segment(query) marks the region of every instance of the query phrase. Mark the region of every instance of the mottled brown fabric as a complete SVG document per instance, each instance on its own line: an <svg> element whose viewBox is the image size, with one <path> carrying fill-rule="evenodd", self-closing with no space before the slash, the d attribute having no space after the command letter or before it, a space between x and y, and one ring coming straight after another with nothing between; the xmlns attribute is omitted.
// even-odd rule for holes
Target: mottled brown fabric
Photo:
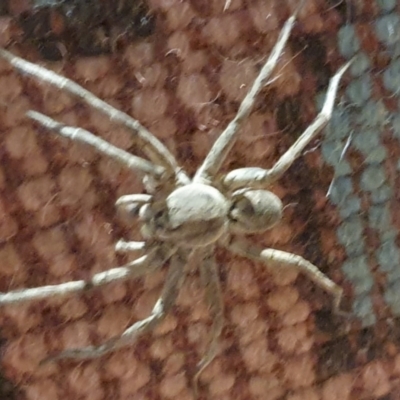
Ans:
<svg viewBox="0 0 400 400"><path fill-rule="evenodd" d="M69 124L82 126L124 149L138 154L129 132L65 94L15 73L4 61L0 64L0 291L78 280L125 262L114 254L114 244L120 237L139 239L136 221L125 221L115 213L114 204L119 195L143 191L139 177L90 149L43 131L24 118L24 112L33 108ZM157 18L154 35L135 41L117 53L42 64L77 81L102 98L137 118L168 146L182 166L193 174L222 130L230 120L276 40L279 30L296 6L297 0L233 0L224 13L225 0L149 0L149 7ZM331 314L331 297L295 271L271 269L220 251L218 257L226 310L226 322L220 345L220 354L200 377L201 396L208 399L325 400L378 399L400 399L400 361L397 327L389 330L385 324L362 330L358 323ZM148 315L159 294L166 270L126 283L116 284L85 294L0 308L2 347L2 373L19 390L15 398L31 400L85 399L96 400L193 399L191 380L207 344L210 321L195 267L191 267L173 313L149 336L143 337L131 346L103 358L81 362L66 361L38 366L38 362L49 354L68 348L100 343ZM316 116L315 94L326 87L329 79L342 62L336 50L336 34L346 17L333 1L307 0L270 86L263 91L224 169L228 170L243 166L270 167ZM333 232L340 223L336 210L324 197L333 175L322 161L317 140L273 188L286 205L283 222L268 233L251 239L264 246L286 250L306 257L344 288L350 303L352 293L339 268L346 257ZM30 46L11 42L10 17L1 17L0 22L0 43L28 60L40 62L36 50Z"/></svg>

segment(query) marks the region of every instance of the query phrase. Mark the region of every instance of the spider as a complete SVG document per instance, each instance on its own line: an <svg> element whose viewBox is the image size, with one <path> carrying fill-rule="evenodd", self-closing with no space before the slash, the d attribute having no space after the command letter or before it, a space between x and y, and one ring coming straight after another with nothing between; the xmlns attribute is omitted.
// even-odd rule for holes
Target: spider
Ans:
<svg viewBox="0 0 400 400"><path fill-rule="evenodd" d="M66 350L58 354L48 357L44 361L67 359L86 359L98 357L132 343L138 336L150 331L162 321L173 305L185 276L184 268L189 258L194 256L201 260L200 273L212 319L210 343L196 370L195 381L217 354L219 337L223 327L224 308L214 250L219 245L235 254L265 263L270 263L297 268L323 289L333 295L334 310L339 311L343 289L325 275L314 265L300 256L274 249L264 249L245 241L241 236L264 232L281 220L283 208L280 199L267 188L282 176L309 143L330 120L340 80L351 63L344 64L331 79L323 108L312 123L297 140L270 169L251 167L236 169L222 176L216 175L237 138L240 126L249 115L258 93L267 83L283 51L296 19L296 11L286 22L268 59L242 102L236 115L216 141L200 167L192 178L185 173L165 146L135 119L104 102L78 84L47 69L20 58L1 48L0 56L21 72L48 83L75 96L83 102L105 114L113 121L121 124L132 131L148 160L130 154L112 145L82 128L67 126L35 111L29 111L26 116L43 127L63 136L90 146L142 175L146 193L125 195L117 200L116 205L136 216L142 224L141 233L144 240L140 242L120 240L116 245L116 252L126 253L142 251L145 255L122 266L96 274L88 281L81 280L34 288L22 289L0 294L0 305L11 304L80 292L115 282L139 277L156 270L168 263L169 267L162 292L149 317L135 323L118 336L114 337L100 345Z"/></svg>

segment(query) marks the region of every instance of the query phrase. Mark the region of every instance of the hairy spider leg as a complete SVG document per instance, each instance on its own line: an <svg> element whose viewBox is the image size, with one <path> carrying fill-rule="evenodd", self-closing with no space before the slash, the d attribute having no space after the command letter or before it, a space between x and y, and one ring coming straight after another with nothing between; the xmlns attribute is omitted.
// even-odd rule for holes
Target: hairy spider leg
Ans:
<svg viewBox="0 0 400 400"><path fill-rule="evenodd" d="M230 243L226 245L226 248L236 254L245 257L268 264L271 263L273 267L275 263L276 263L283 267L292 267L302 272L317 285L333 296L334 311L338 314L347 314L340 310L340 305L343 293L343 289L331 280L324 274L313 264L302 257L294 254L279 250L266 248L264 249L243 240L233 238Z"/></svg>
<svg viewBox="0 0 400 400"><path fill-rule="evenodd" d="M169 174L183 184L189 183L189 179L182 169L178 166L176 160L166 147L149 131L138 121L127 114L119 110L108 104L84 88L73 81L58 74L48 69L18 57L4 49L0 48L0 57L8 62L15 68L23 73L34 77L39 81L48 83L57 88L65 91L76 97L83 102L109 117L111 121L114 121L124 126L134 133L133 138L139 141L140 147L153 163L163 166Z"/></svg>
<svg viewBox="0 0 400 400"><path fill-rule="evenodd" d="M194 182L211 182L217 173L237 139L240 127L249 115L256 100L258 94L267 83L269 78L277 64L287 42L296 20L297 15L303 5L304 0L299 5L292 16L286 22L280 32L278 39L267 60L253 84L250 90L246 95L243 100L236 115L226 128L218 138L212 147L201 166L197 171L194 178Z"/></svg>
<svg viewBox="0 0 400 400"><path fill-rule="evenodd" d="M142 251L146 249L146 242L142 241L126 241L122 239L121 239L116 243L115 247L115 251L118 253L128 253Z"/></svg>
<svg viewBox="0 0 400 400"><path fill-rule="evenodd" d="M26 116L39 124L43 127L71 140L83 143L95 148L98 152L108 156L117 161L126 167L132 170L141 172L143 174L149 174L153 176L157 179L160 179L165 172L164 168L139 157L133 155L112 145L103 139L94 135L90 132L82 128L69 126L60 123L47 116L35 111L28 111Z"/></svg>
<svg viewBox="0 0 400 400"><path fill-rule="evenodd" d="M77 293L102 286L112 282L122 281L139 277L159 269L171 256L176 249L162 249L159 245L149 250L148 254L128 263L124 266L118 267L96 274L89 280L84 280L72 281L56 285L49 285L40 287L16 290L5 293L0 293L0 305L13 304L52 297L65 295L73 293Z"/></svg>
<svg viewBox="0 0 400 400"><path fill-rule="evenodd" d="M184 270L187 260L187 253L178 251L171 258L169 267L161 296L156 303L149 317L136 322L127 329L119 336L113 337L102 344L98 346L90 346L82 348L77 348L64 351L56 355L44 359L42 363L51 361L55 361L63 359L87 359L96 358L131 344L137 339L137 337L153 330L164 318L174 304L181 286L185 277Z"/></svg>
<svg viewBox="0 0 400 400"><path fill-rule="evenodd" d="M197 397L198 391L198 381L201 374L205 369L214 359L218 352L218 346L219 340L224 324L224 307L219 276L218 272L219 270L215 260L214 252L215 250L214 246L210 246L207 250L203 260L200 266L201 282L205 289L206 300L210 310L210 314L212 318L211 336L211 340L205 354L197 366L197 371L193 380L195 396Z"/></svg>
<svg viewBox="0 0 400 400"><path fill-rule="evenodd" d="M320 132L327 124L332 116L334 103L338 89L339 83L343 75L352 63L352 59L341 67L331 79L327 92L326 98L322 109L313 122L302 134L296 141L280 158L271 169L266 169L254 167L237 169L229 172L223 179L223 183L226 188L230 190L234 190L238 188L246 187L254 189L259 189L266 188L281 177L298 157L299 157L304 149Z"/></svg>

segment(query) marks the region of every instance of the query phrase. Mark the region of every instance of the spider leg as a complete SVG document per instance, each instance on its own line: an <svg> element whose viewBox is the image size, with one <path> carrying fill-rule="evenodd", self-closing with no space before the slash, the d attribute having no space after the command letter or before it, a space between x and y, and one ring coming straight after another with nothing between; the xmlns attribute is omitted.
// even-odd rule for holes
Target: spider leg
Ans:
<svg viewBox="0 0 400 400"><path fill-rule="evenodd" d="M99 346L90 346L83 348L72 349L64 351L59 354L45 358L42 362L54 361L67 358L72 359L85 359L96 358L130 344L139 336L154 329L165 317L167 313L174 304L180 287L184 278L184 268L188 256L175 253L170 260L170 264L166 279L161 296L154 306L150 316L135 323L123 332L122 335L111 338Z"/></svg>
<svg viewBox="0 0 400 400"><path fill-rule="evenodd" d="M126 241L122 239L116 243L115 247L115 251L118 253L124 253L135 252L145 250L146 246L146 242L132 241Z"/></svg>
<svg viewBox="0 0 400 400"><path fill-rule="evenodd" d="M213 320L211 330L211 341L205 355L203 357L197 367L198 368L193 380L195 396L197 399L198 389L198 381L199 377L204 370L212 361L218 353L218 343L224 324L224 305L222 297L217 265L215 261L214 252L214 247L211 247L205 256L200 266L201 279L202 283L205 288L206 299L210 309L210 313Z"/></svg>
<svg viewBox="0 0 400 400"><path fill-rule="evenodd" d="M32 76L40 81L46 82L59 89L64 90L73 95L85 103L106 115L113 121L120 123L135 133L135 138L140 139L141 147L153 163L162 165L170 174L174 174L179 181L188 182L187 176L178 166L174 157L164 145L149 131L136 120L125 113L113 107L100 99L90 92L71 80L59 75L52 71L16 56L4 49L0 48L0 58L5 60L22 73Z"/></svg>
<svg viewBox="0 0 400 400"><path fill-rule="evenodd" d="M116 201L115 205L117 206L121 206L130 205L133 203L141 205L148 203L151 201L152 197L151 195L143 194L129 194L131 195L126 195L122 196Z"/></svg>
<svg viewBox="0 0 400 400"><path fill-rule="evenodd" d="M125 210L130 216L134 216L138 217L140 209L143 205L150 203L152 200L152 196L147 194L132 194L130 195L125 195L120 197L115 203L116 207Z"/></svg>
<svg viewBox="0 0 400 400"><path fill-rule="evenodd" d="M302 257L291 253L274 249L264 249L239 239L235 239L225 247L234 253L251 259L265 263L277 263L283 267L293 267L301 271L317 285L333 296L334 311L338 314L347 314L340 310L340 306L343 293L343 289L331 280L324 274L313 264Z"/></svg>
<svg viewBox="0 0 400 400"><path fill-rule="evenodd" d="M94 148L99 152L108 156L122 164L130 169L137 170L145 174L150 174L160 179L165 170L162 166L157 166L146 160L131 154L114 146L103 139L94 135L88 131L77 127L67 126L47 116L35 111L28 111L26 115L31 119L38 123L45 128L54 131L60 135L75 141L84 143Z"/></svg>
<svg viewBox="0 0 400 400"><path fill-rule="evenodd" d="M165 251L159 247L155 247L146 255L126 264L126 265L95 274L90 280L82 280L72 281L56 285L51 285L33 288L16 290L5 293L0 293L0 305L13 304L63 295L80 292L99 287L115 281L121 281L133 278L140 277L161 267L168 258L172 255L175 250L173 249Z"/></svg>
<svg viewBox="0 0 400 400"><path fill-rule="evenodd" d="M302 134L296 141L280 158L271 169L253 168L243 168L234 170L228 173L223 179L224 186L232 190L242 187L257 188L263 188L267 187L272 183L280 178L300 155L304 149L319 133L327 124L331 118L339 83L343 75L351 64L352 60L339 69L335 75L331 78L324 104L322 109L313 122Z"/></svg>
<svg viewBox="0 0 400 400"><path fill-rule="evenodd" d="M297 14L301 8L305 0L302 0L293 15L287 20L280 33L278 39L267 60L250 90L246 95L243 100L236 115L219 137L212 147L201 166L196 173L194 178L194 182L211 181L220 168L234 144L237 138L239 132L239 128L250 113L258 94L267 83L270 76L276 66L279 59L283 51L295 22Z"/></svg>

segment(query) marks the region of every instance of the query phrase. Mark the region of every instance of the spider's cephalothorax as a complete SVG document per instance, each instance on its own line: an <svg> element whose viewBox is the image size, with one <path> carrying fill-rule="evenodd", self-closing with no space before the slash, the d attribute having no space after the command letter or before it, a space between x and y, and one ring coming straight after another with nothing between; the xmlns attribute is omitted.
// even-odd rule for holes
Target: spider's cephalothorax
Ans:
<svg viewBox="0 0 400 400"><path fill-rule="evenodd" d="M315 266L300 256L274 249L263 249L245 240L240 236L265 231L279 221L282 214L282 202L268 189L272 183L280 178L302 152L307 144L317 135L330 119L340 79L348 67L349 63L342 67L330 81L323 108L314 121L290 148L285 152L271 169L248 167L234 170L225 175L219 176L220 168L237 138L240 126L249 114L259 92L267 82L283 50L295 21L296 13L285 23L275 46L253 85L242 102L236 115L219 137L192 179L178 166L175 159L165 146L135 119L104 102L77 84L46 69L17 57L0 48L0 56L25 74L33 76L71 94L131 130L149 160L132 155L114 146L84 129L67 126L35 111L28 111L27 116L42 126L70 139L84 143L143 175L147 193L126 195L117 200L117 205L138 216L142 224L142 242L120 240L115 247L118 252L143 252L143 256L125 265L96 274L88 281L73 281L55 285L0 293L0 304L15 303L81 291L104 285L110 282L142 276L161 267L168 261L169 267L163 290L149 317L135 323L120 336L114 337L101 345L67 350L48 359L53 360L65 358L83 359L97 357L131 343L139 335L149 331L162 320L173 305L185 274L184 267L190 255L195 254L199 262L200 273L213 320L210 345L198 367L195 383L201 371L214 359L218 348L217 343L223 327L223 306L217 266L214 257L214 247L220 246L238 255L281 267L290 266L299 269L318 285L334 296L334 308L338 310L342 293L342 289L327 277Z"/></svg>
<svg viewBox="0 0 400 400"><path fill-rule="evenodd" d="M186 247L200 247L208 245L216 241L227 230L229 209L229 201L215 188L208 185L196 183L191 183L175 189L166 199L153 203L146 203L140 208L139 215L140 219L143 223L142 233L146 237L167 241Z"/></svg>

